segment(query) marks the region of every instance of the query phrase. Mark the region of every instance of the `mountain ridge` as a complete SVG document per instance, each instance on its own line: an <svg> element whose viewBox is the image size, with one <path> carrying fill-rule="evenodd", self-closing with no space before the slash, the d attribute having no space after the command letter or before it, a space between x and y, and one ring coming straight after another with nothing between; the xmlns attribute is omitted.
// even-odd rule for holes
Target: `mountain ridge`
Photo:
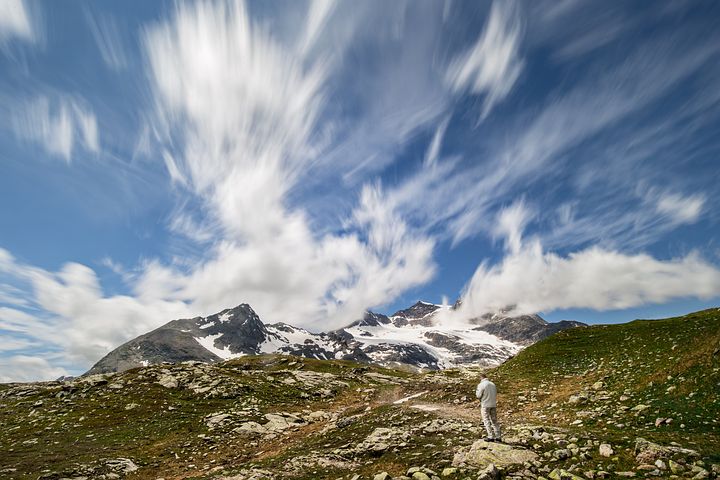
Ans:
<svg viewBox="0 0 720 480"><path fill-rule="evenodd" d="M197 361L212 363L248 355L268 353L281 353L310 358L350 360L387 366L403 365L434 370L468 364L491 366L510 358L526 346L562 329L584 326L581 322L549 323L537 315L516 317L496 316L489 319L472 319L466 324L449 327L438 323L438 313L454 307L420 301L389 316L369 311L361 318L340 329L316 333L285 323L265 324L249 304L244 303L208 316L173 320L149 332L122 344L100 359L86 374L117 372L137 367L169 362Z"/></svg>

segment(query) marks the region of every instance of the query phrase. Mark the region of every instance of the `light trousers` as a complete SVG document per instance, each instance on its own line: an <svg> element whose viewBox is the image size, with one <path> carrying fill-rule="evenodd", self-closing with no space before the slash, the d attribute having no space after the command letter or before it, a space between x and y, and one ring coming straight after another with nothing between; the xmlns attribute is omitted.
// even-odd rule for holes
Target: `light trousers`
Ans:
<svg viewBox="0 0 720 480"><path fill-rule="evenodd" d="M499 439L501 438L501 433L498 421L497 420L497 407L482 407L481 410L482 417L487 433L488 438Z"/></svg>

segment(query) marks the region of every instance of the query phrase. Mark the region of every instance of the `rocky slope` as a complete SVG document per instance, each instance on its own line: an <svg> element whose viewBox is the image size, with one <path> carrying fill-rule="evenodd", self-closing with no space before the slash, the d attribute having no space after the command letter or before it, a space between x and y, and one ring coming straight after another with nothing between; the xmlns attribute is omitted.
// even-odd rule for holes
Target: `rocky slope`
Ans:
<svg viewBox="0 0 720 480"><path fill-rule="evenodd" d="M11 480L102 479L178 479L233 480L268 479L485 480L502 478L593 480L599 478L719 478L720 461L720 311L714 309L678 318L567 330L532 345L490 373L500 389L499 410L505 444L485 443L477 402L471 397L480 371L475 367L416 373L338 360L323 361L282 355L249 356L212 364L196 362L142 367L119 373L93 375L65 382L0 385L0 478Z"/></svg>
<svg viewBox="0 0 720 480"><path fill-rule="evenodd" d="M548 323L537 315L517 317L497 316L470 320L462 324L444 325L439 319L440 313L448 307L422 302L389 316L369 312L361 319L340 330L324 333L314 333L283 323L265 325L250 306L245 304L210 316L172 321L115 349L93 366L89 374L123 371L134 367L193 360L211 363L243 356L267 353L280 353L319 359L343 359L389 366L401 364L430 369L437 369L469 364L484 365L496 365L518 352L521 348L560 330L583 325L577 322Z"/></svg>

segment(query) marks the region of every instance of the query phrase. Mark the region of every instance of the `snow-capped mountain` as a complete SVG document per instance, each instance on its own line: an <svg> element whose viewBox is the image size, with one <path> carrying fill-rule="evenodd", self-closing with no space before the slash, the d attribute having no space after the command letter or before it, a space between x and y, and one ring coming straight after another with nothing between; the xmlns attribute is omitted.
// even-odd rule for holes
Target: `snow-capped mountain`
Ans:
<svg viewBox="0 0 720 480"><path fill-rule="evenodd" d="M386 365L407 364L422 368L439 369L466 364L495 365L514 355L525 346L565 328L585 325L578 322L563 322L552 324L535 315L516 317L488 316L470 320L466 323L449 325L439 320L443 310L451 307L423 302L418 303L391 316L368 312L362 318L341 329L329 332L315 333L284 323L264 324L248 304L243 304L207 317L174 320L115 349L94 365L88 373L121 371L136 367L165 362L175 363L190 360L206 362L215 362L243 356L267 353L281 353L321 359L342 359Z"/></svg>

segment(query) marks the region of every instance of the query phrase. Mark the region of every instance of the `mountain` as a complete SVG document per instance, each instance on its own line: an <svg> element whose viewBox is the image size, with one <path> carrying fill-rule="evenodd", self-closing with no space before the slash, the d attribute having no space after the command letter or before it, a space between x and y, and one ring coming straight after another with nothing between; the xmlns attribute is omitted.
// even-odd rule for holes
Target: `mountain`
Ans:
<svg viewBox="0 0 720 480"><path fill-rule="evenodd" d="M717 479L720 469L720 310L712 309L676 318L571 328L535 343L494 369L469 367L423 372L338 360L320 360L284 355L249 355L218 363L187 362L151 365L121 372L85 376L66 381L0 385L0 478L10 480L109 479L297 480L350 479L416 480L511 479L591 480L621 478ZM496 383L499 393L498 413L503 430L503 443L484 443L480 409L473 395L481 370ZM243 325L242 308L234 321L232 309L211 318L217 328L220 317ZM386 327L395 317L366 317Z"/></svg>
<svg viewBox="0 0 720 480"><path fill-rule="evenodd" d="M211 363L243 356L267 353L281 353L310 358L351 360L388 366L402 364L435 370L464 364L496 365L519 352L523 347L563 329L582 326L580 322L549 323L536 315L518 317L496 316L471 320L466 323L447 325L439 319L440 314L451 307L423 302L417 303L390 316L367 311L362 318L341 329L329 332L315 333L284 323L264 324L248 304L243 304L207 317L174 320L115 349L94 365L87 374L122 371L132 368L169 362L198 361Z"/></svg>

